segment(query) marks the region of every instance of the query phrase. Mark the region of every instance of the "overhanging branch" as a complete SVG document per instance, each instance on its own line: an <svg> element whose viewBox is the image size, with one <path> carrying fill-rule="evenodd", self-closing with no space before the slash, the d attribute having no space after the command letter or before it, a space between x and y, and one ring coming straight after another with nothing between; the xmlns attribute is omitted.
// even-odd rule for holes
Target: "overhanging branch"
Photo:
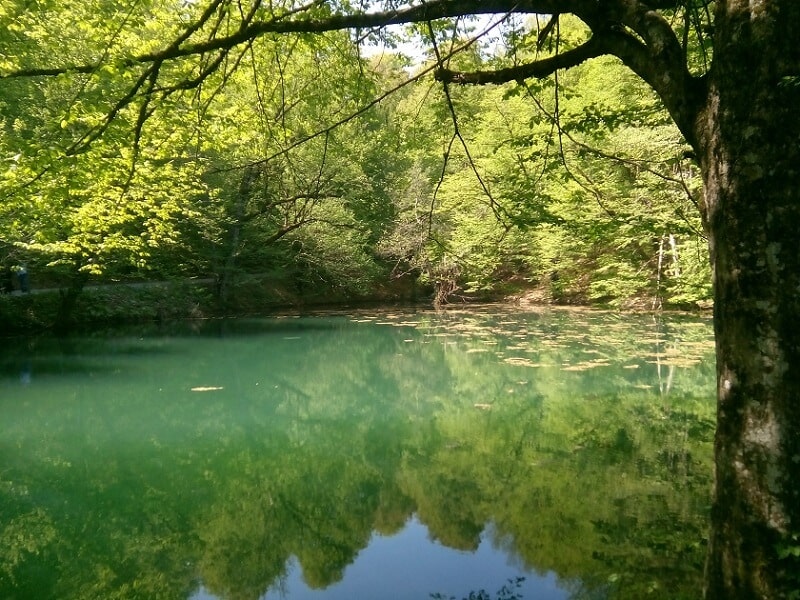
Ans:
<svg viewBox="0 0 800 600"><path fill-rule="evenodd" d="M241 27L232 34L195 42L188 42L189 36L199 30L202 24L206 23L219 4L219 0L215 0L193 26L161 50L141 54L118 62L118 66L126 67L204 54L208 52L230 49L269 33L320 33L349 29L382 28L391 25L426 22L439 19L469 15L518 13L525 14L549 14L557 12L570 12L582 18L596 13L595 0L438 0L400 9L373 13L363 12L315 17L306 16L315 8L324 2L316 0L263 21L243 22ZM47 77L70 73L92 73L100 67L101 63L24 69L0 74L0 79L27 77Z"/></svg>
<svg viewBox="0 0 800 600"><path fill-rule="evenodd" d="M127 68L155 65L172 60L229 51L236 46L249 43L266 34L320 33L338 30L380 28L395 24L428 22L433 20L471 15L502 14L574 14L592 30L592 37L581 46L554 56L506 69L460 73L441 68L435 73L438 80L458 84L499 83L545 77L559 70L573 67L589 59L603 55L615 55L655 89L689 141L693 143L691 130L702 98L703 80L693 78L687 70L683 49L670 25L658 11L679 4L676 0L434 0L388 11L323 14L315 13L315 9L326 4L323 0L314 0L281 14L274 14L264 20L248 21L255 15L251 12L231 34L193 41L190 35L199 33L219 5L221 0L211 0L206 10L191 27L159 50L125 59L116 65ZM0 74L0 79L27 76L50 76L68 72L89 73L100 67L99 63L66 67L30 69ZM167 84L176 89L196 86L203 76L193 81Z"/></svg>
<svg viewBox="0 0 800 600"><path fill-rule="evenodd" d="M488 71L460 72L444 68L436 69L435 78L440 81L464 85L500 84L515 81L523 81L530 78L544 78L559 70L574 67L591 58L597 57L607 53L601 44L594 37L576 48L545 59L538 60L513 67Z"/></svg>

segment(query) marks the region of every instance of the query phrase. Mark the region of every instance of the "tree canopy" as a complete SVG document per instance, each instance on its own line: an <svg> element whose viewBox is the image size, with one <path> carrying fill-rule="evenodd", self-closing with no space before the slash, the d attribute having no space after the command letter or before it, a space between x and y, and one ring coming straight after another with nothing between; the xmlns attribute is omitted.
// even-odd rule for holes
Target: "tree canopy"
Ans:
<svg viewBox="0 0 800 600"><path fill-rule="evenodd" d="M800 315L800 255L797 251L800 70L800 5L792 0L578 0L272 3L233 1L60 2L13 0L0 8L0 110L3 117L1 237L7 265L33 258L72 281L59 315L69 314L87 277L100 275L214 273L223 304L232 281L251 263L290 274L296 290L323 285L363 288L372 273L409 272L433 287L439 300L522 278L553 295L604 298L642 295L695 301L708 294L701 248L707 238L713 274L719 410L716 455L717 476L708 567L708 597L786 597L796 592L796 561L783 551L800 535L800 406L800 383L791 366L800 362L793 324ZM362 53L365 41L396 42L388 28L404 24L429 47L429 54L409 79L402 62L383 63ZM647 86L616 76L621 64ZM611 167L606 157L623 154Z"/></svg>
<svg viewBox="0 0 800 600"><path fill-rule="evenodd" d="M298 6L150 2L135 9L121 5L40 6L37 12L12 4L4 9L7 31L2 69L4 104L4 207L11 216L2 223L6 267L27 258L36 264L39 281L103 281L136 278L215 277L220 304L241 307L237 286L266 274L303 293L320 286L347 294L370 293L380 280L410 274L444 301L537 287L539 296L552 300L690 304L708 302L710 290L699 220L689 205L697 200L698 179L683 156L679 132L669 125L658 100L616 65L586 66L559 81L472 90L443 89L425 78L445 64L464 69L492 69L578 46L586 28L576 20L510 20L501 28L440 21L427 32L417 8L395 18L421 22L405 36L434 34L436 52L410 59L374 48L375 39L387 48L397 39L363 23L351 34L337 31L335 6L322 3ZM67 43L53 34L73 20L85 30L50 67L54 49ZM494 46L478 45L474 37L486 28L500 31ZM325 35L282 36L285 29L326 30ZM643 124L662 129L652 139L640 136ZM531 25L548 30L553 39L537 39ZM501 49L513 43L516 55L508 59ZM624 102L631 94L641 98L632 108ZM618 175L600 185L608 171ZM559 90L574 98L559 101Z"/></svg>

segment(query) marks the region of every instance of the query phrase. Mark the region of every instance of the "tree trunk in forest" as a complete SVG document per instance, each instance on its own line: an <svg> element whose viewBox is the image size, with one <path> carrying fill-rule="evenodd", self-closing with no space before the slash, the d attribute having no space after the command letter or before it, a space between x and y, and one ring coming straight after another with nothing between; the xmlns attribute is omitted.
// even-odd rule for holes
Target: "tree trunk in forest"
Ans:
<svg viewBox="0 0 800 600"><path fill-rule="evenodd" d="M59 307L53 325L53 330L57 332L62 333L69 331L74 325L74 311L78 300L88 280L88 274L76 269L70 280L69 284L66 288L59 290Z"/></svg>
<svg viewBox="0 0 800 600"><path fill-rule="evenodd" d="M240 251L240 241L247 202L249 201L253 186L260 173L257 167L250 165L244 169L237 192L233 200L232 215L232 223L229 233L229 247L221 271L218 276L217 287L217 296L219 305L223 312L227 312L229 299L229 293L234 281L237 257Z"/></svg>
<svg viewBox="0 0 800 600"><path fill-rule="evenodd" d="M668 239L670 247L670 251L672 263L672 276L676 278L680 278L681 274L680 259L678 246L676 238L674 234L670 233Z"/></svg>
<svg viewBox="0 0 800 600"><path fill-rule="evenodd" d="M800 23L800 4L795 0L737 1L717 5L714 66L710 74L707 106L697 124L697 137L704 182L703 216L709 236L714 273L718 411L715 450L716 480L712 510L709 555L706 567L706 598L800 598L800 423L800 130L800 95L797 42Z"/></svg>

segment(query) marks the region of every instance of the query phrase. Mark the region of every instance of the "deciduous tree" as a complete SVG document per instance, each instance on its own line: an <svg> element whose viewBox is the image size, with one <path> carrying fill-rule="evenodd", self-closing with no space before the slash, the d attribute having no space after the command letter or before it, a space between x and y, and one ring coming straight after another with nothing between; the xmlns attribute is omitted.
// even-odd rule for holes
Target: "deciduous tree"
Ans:
<svg viewBox="0 0 800 600"><path fill-rule="evenodd" d="M707 571L707 598L783 598L798 594L800 519L800 401L800 350L795 325L800 313L800 257L796 238L800 220L800 143L800 45L800 4L793 0L467 0L434 0L418 4L387 2L384 10L364 11L362 4L314 1L306 5L210 0L185 4L173 38L87 59L66 52L49 65L49 56L14 71L4 65L3 77L42 77L70 73L98 74L110 63L130 79L126 91L115 97L105 118L85 125L85 141L102 136L115 116L125 110L144 115L154 98L169 96L169 90L189 89L230 56L231 50L266 35L311 34L349 28L357 36L397 23L423 23L471 15L550 14L538 35L542 47L558 30L559 15L573 14L586 25L586 36L570 49L559 49L499 70L452 71L441 56L436 76L443 84L490 84L541 78L604 55L615 56L655 90L698 160L704 185L700 211L709 241L714 273L718 395L718 427L716 441L716 481ZM222 13L231 20L219 27Z"/></svg>

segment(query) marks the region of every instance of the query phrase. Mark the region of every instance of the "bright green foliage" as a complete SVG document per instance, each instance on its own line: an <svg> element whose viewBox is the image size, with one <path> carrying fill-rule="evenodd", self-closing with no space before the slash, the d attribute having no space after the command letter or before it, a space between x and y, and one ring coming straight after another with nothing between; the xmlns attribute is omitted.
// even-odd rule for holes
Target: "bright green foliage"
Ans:
<svg viewBox="0 0 800 600"><path fill-rule="evenodd" d="M363 58L349 34L265 35L244 46L160 62L131 61L182 34L190 44L235 32L249 17L229 2L220 2L211 17L190 31L206 4L151 0L132 5L122 2L71 2L5 3L0 14L0 72L56 65L97 63L97 69L44 77L6 79L0 88L0 259L5 267L27 261L41 285L72 283L77 291L87 281L214 277L222 307L228 305L241 282L269 279L294 295L368 295L381 280L408 272L434 288L437 300L535 291L544 300L693 305L711 298L706 252L692 198L698 197L698 179L680 137L651 92L613 60L595 60L554 78L527 85L448 89L426 79L398 88L375 107L364 109L407 79L408 61L388 55ZM509 65L498 50L473 47L451 60L452 68L471 70ZM555 52L555 41L542 46L521 28L508 28L519 53ZM560 19L558 48L567 49L585 36L578 23ZM448 26L433 25L440 54L464 40ZM427 26L415 32L428 37Z"/></svg>
<svg viewBox="0 0 800 600"><path fill-rule="evenodd" d="M133 72L116 70L112 62L147 46L144 38L170 35L177 23L173 6L143 2L135 15L125 3L78 2L38 6L39 10L8 11L4 16L14 39L3 40L3 56L17 68L37 67L54 54L67 64L105 57L110 63L90 74L66 74L51 79L16 79L5 81L0 93L0 111L5 126L0 144L2 156L13 156L0 181L4 212L14 218L0 218L0 237L7 247L3 262L12 258L33 262L37 278L47 280L59 275L102 275L118 278L155 269L154 254L173 251L178 243L176 225L191 212L191 205L201 188L196 167L180 158L188 138L186 131L159 117L169 112L172 119L183 120L187 109L165 96L161 108L143 123L143 115L153 112L146 100L140 105L119 106L113 123L105 119L114 97L130 83Z"/></svg>
<svg viewBox="0 0 800 600"><path fill-rule="evenodd" d="M376 83L346 34L298 37L266 37L230 56L171 62L160 67L158 87L126 104L111 104L139 76L149 85L144 67L131 68L122 64L132 55L147 52L175 34L191 5L149 3L133 6L104 4L103 10L88 4L40 6L38 11L4 9L3 17L10 25L2 49L10 70L40 66L62 41L72 51L62 61L75 64L103 57L107 64L90 74L66 74L54 79L15 79L5 82L0 97L5 132L0 142L4 162L0 192L4 197L0 226L4 263L30 262L39 282L58 281L62 275L106 278L201 276L215 274L224 293L241 273L281 272L291 279L302 269L306 284L325 279L333 286L364 292L378 271L368 246L376 244L393 214L392 204L386 200L396 162L387 158L391 144L384 130L385 118L375 110L367 118L339 125L376 95ZM190 89L169 88L170 83L219 58L222 65ZM232 31L241 17L234 12L222 12L215 28ZM75 19L74 38L54 40L55 28ZM329 248L311 257L308 248Z"/></svg>
<svg viewBox="0 0 800 600"><path fill-rule="evenodd" d="M710 275L705 244L693 202L699 192L699 177L685 154L681 137L651 92L632 75L609 59L594 61L553 80L527 85L449 90L463 142L449 138L454 127L431 127L453 120L442 92L420 84L413 99L398 108L411 139L428 138L427 152L416 150L414 203L405 198L398 227L404 233L415 224L428 227L432 241L413 244L415 263L440 290L440 296L505 292L509 283L522 289L535 287L539 297L562 301L634 302L657 307L664 302L687 305L710 300ZM561 43L570 44L568 28ZM441 153L447 156L443 173Z"/></svg>
<svg viewBox="0 0 800 600"><path fill-rule="evenodd" d="M301 287L320 284L359 293L369 288L377 267L368 250L380 237L393 210L386 197L393 175L381 114L375 112L363 119L331 127L355 112L375 94L376 86L345 36L338 34L302 41L277 38L254 46L222 89L211 92L202 120L201 150L209 167L207 176L208 196L197 212L205 240L194 249L206 249L211 268L218 273L226 286L245 273L260 273L277 268ZM341 75L337 80L326 76L331 71Z"/></svg>

